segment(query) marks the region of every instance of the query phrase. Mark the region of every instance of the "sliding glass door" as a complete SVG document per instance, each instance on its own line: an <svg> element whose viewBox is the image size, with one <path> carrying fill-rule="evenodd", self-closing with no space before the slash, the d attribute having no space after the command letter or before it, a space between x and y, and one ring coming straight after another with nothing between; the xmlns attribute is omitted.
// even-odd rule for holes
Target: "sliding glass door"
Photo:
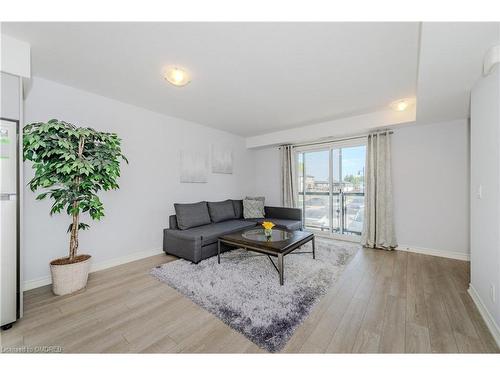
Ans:
<svg viewBox="0 0 500 375"><path fill-rule="evenodd" d="M364 202L364 176L366 147L364 143L355 142L332 145L325 147L310 149L298 149L296 154L298 183L298 206L303 209L304 225L307 230L318 231L336 236L360 236L363 224Z"/></svg>
<svg viewBox="0 0 500 375"><path fill-rule="evenodd" d="M299 154L299 167L303 172L299 178L300 180L299 184L302 194L299 194L299 202L303 208L305 224L308 228L323 231L329 231L331 226L330 202L330 182L329 178L330 162L329 150L320 150Z"/></svg>

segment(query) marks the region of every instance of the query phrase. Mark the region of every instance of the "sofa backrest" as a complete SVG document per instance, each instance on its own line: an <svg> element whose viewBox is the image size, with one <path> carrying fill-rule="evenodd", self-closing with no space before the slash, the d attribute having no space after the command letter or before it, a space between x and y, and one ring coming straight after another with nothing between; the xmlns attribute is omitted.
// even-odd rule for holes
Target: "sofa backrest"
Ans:
<svg viewBox="0 0 500 375"><path fill-rule="evenodd" d="M266 218L286 219L293 220L302 221L302 210L299 208L280 207L268 206L264 206L265 214Z"/></svg>
<svg viewBox="0 0 500 375"><path fill-rule="evenodd" d="M229 200L218 202L203 202L184 204L174 204L176 212L181 214L181 219L179 220L178 215L169 215L169 228L179 230L187 229L193 227L228 220L239 219L243 219L243 200L239 200L227 199ZM199 212L204 219L200 225L198 222L194 223L189 219L187 223L185 219L186 213L189 217L200 208L199 204L205 204L206 208L206 213L204 208L203 213ZM234 212L230 214L225 215L224 204L227 211L227 206L226 202L231 202ZM206 215L208 215L210 221L207 221ZM213 206L211 211L209 206ZM217 208L221 208L223 210L218 210ZM179 222L183 223L179 226Z"/></svg>

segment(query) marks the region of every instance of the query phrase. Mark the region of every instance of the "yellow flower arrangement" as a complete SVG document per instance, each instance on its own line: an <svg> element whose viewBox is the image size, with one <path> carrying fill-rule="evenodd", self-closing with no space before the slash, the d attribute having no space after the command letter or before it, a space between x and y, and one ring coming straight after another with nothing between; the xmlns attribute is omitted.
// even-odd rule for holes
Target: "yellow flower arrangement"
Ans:
<svg viewBox="0 0 500 375"><path fill-rule="evenodd" d="M275 225L274 223L268 221L264 221L262 224L263 228L267 230L271 230Z"/></svg>

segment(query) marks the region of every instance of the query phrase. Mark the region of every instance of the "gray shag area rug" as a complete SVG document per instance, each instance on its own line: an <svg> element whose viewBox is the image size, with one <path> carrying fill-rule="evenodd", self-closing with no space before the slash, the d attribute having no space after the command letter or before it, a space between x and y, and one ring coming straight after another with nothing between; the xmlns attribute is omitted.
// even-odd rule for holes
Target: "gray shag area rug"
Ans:
<svg viewBox="0 0 500 375"><path fill-rule="evenodd" d="M199 305L215 315L228 325L243 334L259 346L271 352L276 352L282 349L300 323L306 318L313 306L319 299L338 278L343 270L360 246L353 243L316 238L316 260L312 259L312 254L290 254L284 257L285 270L284 275L284 285L280 287L278 274L267 257L253 252L237 249L221 254L221 265L217 264L217 256L212 257L196 264L180 259L153 268L151 274L183 294ZM308 243L296 251L311 251L311 243Z"/></svg>

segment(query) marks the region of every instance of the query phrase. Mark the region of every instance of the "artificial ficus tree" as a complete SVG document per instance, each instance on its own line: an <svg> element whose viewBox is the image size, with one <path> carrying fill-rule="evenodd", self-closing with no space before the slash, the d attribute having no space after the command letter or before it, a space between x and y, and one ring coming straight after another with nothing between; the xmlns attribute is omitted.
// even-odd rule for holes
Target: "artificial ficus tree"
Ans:
<svg viewBox="0 0 500 375"><path fill-rule="evenodd" d="M35 174L34 178L29 182L30 189L34 192L39 189L43 190L36 198L40 200L50 197L54 200L50 211L51 215L65 210L73 219L68 229L70 235L69 258L70 263L75 259L78 248L78 231L88 229L90 225L80 222L80 213L88 212L92 219L97 220L104 216L104 207L97 194L101 190L110 190L120 188L117 182L120 175L120 163L122 159L129 163L121 151L121 140L116 134L97 131L91 128L78 127L66 122L53 119L46 123L40 122L28 124L24 127L23 144L23 159L32 161Z"/></svg>

